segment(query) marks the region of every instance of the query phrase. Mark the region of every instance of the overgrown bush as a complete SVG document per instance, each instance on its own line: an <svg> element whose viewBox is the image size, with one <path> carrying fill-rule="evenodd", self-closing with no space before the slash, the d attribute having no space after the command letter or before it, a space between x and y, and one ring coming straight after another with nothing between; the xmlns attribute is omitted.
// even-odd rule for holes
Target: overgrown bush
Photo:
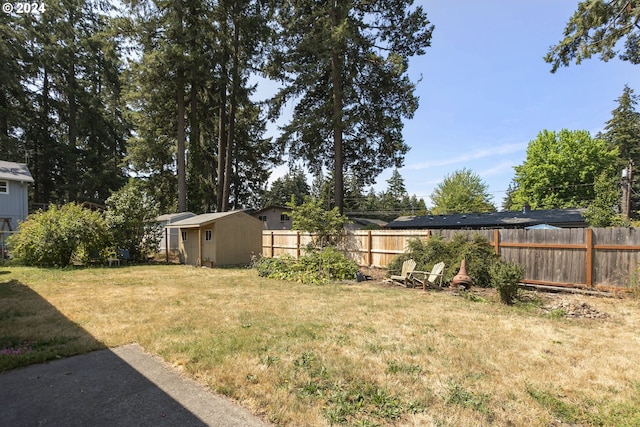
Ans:
<svg viewBox="0 0 640 427"><path fill-rule="evenodd" d="M159 206L144 190L141 183L131 180L123 187L111 195L106 201L108 209L105 214L106 222L111 232L113 245L117 249L127 249L132 259L144 260L146 256L157 251L161 236L161 228L156 219L159 214Z"/></svg>
<svg viewBox="0 0 640 427"><path fill-rule="evenodd" d="M91 211L73 203L58 207L53 205L46 211L41 210L31 215L19 225L18 232L8 239L9 248L14 259L18 263L31 266L56 267L64 267L70 265L74 257L86 263L90 258L100 258L106 255L105 250L108 246L109 234L104 218L101 213Z"/></svg>
<svg viewBox="0 0 640 427"><path fill-rule="evenodd" d="M492 264L490 268L491 281L499 295L502 303L511 304L517 299L518 291L518 284L523 279L525 271L523 266L516 263L507 262L500 260Z"/></svg>
<svg viewBox="0 0 640 427"><path fill-rule="evenodd" d="M339 251L332 247L326 247L320 250L313 250L297 259L287 255L280 258L260 258L255 264L259 275L263 277L285 280L297 281L302 283L317 284L325 283L329 281L349 279L353 278L358 268L357 264L353 261L347 258Z"/></svg>
<svg viewBox="0 0 640 427"><path fill-rule="evenodd" d="M292 221L292 229L307 232L311 234L313 239L309 246L310 249L328 246L337 246L341 243L344 236L344 225L349 222L347 217L341 214L337 208L330 210L326 210L322 205L319 199L306 196L303 204L297 206L293 197L287 205L291 210L290 214Z"/></svg>
<svg viewBox="0 0 640 427"><path fill-rule="evenodd" d="M459 270L462 259L466 259L467 271L468 275L472 277L475 286L486 287L491 286L491 279L489 271L490 266L496 261L497 257L488 239L477 233L469 237L461 233L456 233L449 242L439 235L434 235L427 239L413 239L408 242L408 251L394 258L387 268L391 271L400 271L405 260L412 259L416 261L416 270L430 271L434 264L443 261L445 265L443 280L447 282L451 280Z"/></svg>

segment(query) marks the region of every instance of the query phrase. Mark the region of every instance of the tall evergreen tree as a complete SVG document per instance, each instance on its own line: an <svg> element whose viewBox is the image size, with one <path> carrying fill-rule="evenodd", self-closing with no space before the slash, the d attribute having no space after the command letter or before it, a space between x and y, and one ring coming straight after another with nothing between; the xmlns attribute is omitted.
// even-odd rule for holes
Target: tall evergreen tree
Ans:
<svg viewBox="0 0 640 427"><path fill-rule="evenodd" d="M598 53L603 61L607 61L618 56L617 48L621 39L625 40L623 53L619 54L620 59L636 64L640 63L640 26L638 22L640 18L640 0L586 0L579 3L576 11L567 24L564 31L564 38L556 45L551 47L545 58L547 62L552 64L552 72L556 71L560 66L567 66L573 61L578 64Z"/></svg>
<svg viewBox="0 0 640 427"><path fill-rule="evenodd" d="M177 205L165 195L161 202L163 209L189 209L199 212L215 210L222 211L259 199L259 190L267 178L268 170L274 161L271 144L262 138L265 125L259 109L249 98L254 88L248 85L248 78L259 58L262 34L266 31L266 14L257 0L221 1L197 0L193 2L148 0L139 2L129 1L132 33L140 53L140 60L133 63L129 91L136 131L128 146L130 163L166 194L168 189L178 189Z"/></svg>
<svg viewBox="0 0 640 427"><path fill-rule="evenodd" d="M400 166L408 149L402 138L403 118L411 118L419 101L413 93L414 85L407 76L408 58L415 55L422 55L430 44L432 28L421 6L411 10L412 0L361 2L337 2L319 3L308 0L300 1L283 0L279 2L276 27L279 35L272 49L267 74L285 83L284 88L274 97L272 114L277 115L285 103L291 100L297 101L290 123L285 126L279 142L293 158L303 159L314 174L324 167L333 170L335 181L334 194L335 204L342 213L344 202L344 170L354 171L365 184L371 184L376 176L387 166Z"/></svg>
<svg viewBox="0 0 640 427"><path fill-rule="evenodd" d="M0 16L0 152L3 160L25 162L25 148L20 134L26 118L25 111L27 104L27 91L23 81L28 71L25 65L29 63L26 47L28 35L27 27L29 26L28 17L16 17L3 12Z"/></svg>
<svg viewBox="0 0 640 427"><path fill-rule="evenodd" d="M630 160L634 165L630 212L634 212L640 211L640 174L636 172L636 168L640 168L640 112L635 111L639 98L629 86L625 86L623 90L623 94L617 99L618 105L612 112L612 118L607 121L603 132L597 136L604 139L613 147L617 147L619 153L618 172L627 167ZM617 172L616 177L620 175Z"/></svg>
<svg viewBox="0 0 640 427"><path fill-rule="evenodd" d="M35 180L32 199L36 205L69 201L89 201L101 203L124 182L125 173L120 163L124 155L124 135L128 129L122 117L122 102L120 98L119 74L121 69L117 44L109 30L111 22L109 3L94 1L70 0L65 2L48 4L44 12L31 15L11 16L8 24L21 46L21 50L5 51L17 55L9 61L16 75L4 82L8 90L0 90L0 104L20 100L10 117L0 112L3 134L14 138L14 154L27 161ZM7 127L3 116L9 119Z"/></svg>
<svg viewBox="0 0 640 427"><path fill-rule="evenodd" d="M269 190L265 193L262 205L264 207L274 205L284 206L293 200L295 205L299 205L303 203L306 196L310 196L310 188L306 181L306 176L303 170L298 167L293 167L289 172L282 177L275 180L272 184Z"/></svg>

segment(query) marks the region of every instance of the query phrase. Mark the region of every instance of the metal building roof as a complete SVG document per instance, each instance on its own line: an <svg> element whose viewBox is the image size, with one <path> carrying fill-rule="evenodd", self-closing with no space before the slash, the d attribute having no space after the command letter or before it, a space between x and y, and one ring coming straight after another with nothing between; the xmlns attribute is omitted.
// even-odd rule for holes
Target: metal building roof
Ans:
<svg viewBox="0 0 640 427"><path fill-rule="evenodd" d="M585 227L586 223L583 215L584 209L552 209L550 210L506 211L498 212L440 215L406 216L402 216L387 224L386 228L393 229L469 229L492 228L522 228L542 224L547 224L559 227Z"/></svg>

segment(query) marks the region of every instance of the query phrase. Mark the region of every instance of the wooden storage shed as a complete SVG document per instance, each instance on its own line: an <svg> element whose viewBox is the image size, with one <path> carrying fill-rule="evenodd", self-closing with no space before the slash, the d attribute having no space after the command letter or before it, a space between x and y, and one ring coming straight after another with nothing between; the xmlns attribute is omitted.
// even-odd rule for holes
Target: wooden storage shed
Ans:
<svg viewBox="0 0 640 427"><path fill-rule="evenodd" d="M173 223L167 227L179 229L179 249L180 259L182 263L199 266L203 265L208 266L233 265L250 264L251 256L261 254L262 246L262 222L241 211L231 211L229 212L201 214Z"/></svg>
<svg viewBox="0 0 640 427"><path fill-rule="evenodd" d="M170 225L184 219L193 217L195 214L191 212L180 212L182 213L165 214L158 216L157 220L162 228L162 234L159 246L159 252L163 253L167 251L171 252L178 251L179 247L179 230L176 228L170 228Z"/></svg>

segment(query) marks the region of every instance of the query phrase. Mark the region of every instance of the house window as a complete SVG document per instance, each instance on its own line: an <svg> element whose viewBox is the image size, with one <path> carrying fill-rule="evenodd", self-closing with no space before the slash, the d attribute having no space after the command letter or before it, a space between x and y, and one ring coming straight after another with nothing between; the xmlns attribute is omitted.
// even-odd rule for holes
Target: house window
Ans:
<svg viewBox="0 0 640 427"><path fill-rule="evenodd" d="M185 231L181 231L181 235L182 241L187 241L187 232Z"/></svg>
<svg viewBox="0 0 640 427"><path fill-rule="evenodd" d="M211 241L212 239L212 230L205 230L205 241Z"/></svg>
<svg viewBox="0 0 640 427"><path fill-rule="evenodd" d="M8 194L9 192L8 181L0 181L0 194Z"/></svg>
<svg viewBox="0 0 640 427"><path fill-rule="evenodd" d="M284 213L282 213L281 216L280 221L282 222L291 220L290 219L290 218L288 214Z"/></svg>
<svg viewBox="0 0 640 427"><path fill-rule="evenodd" d="M265 215L260 215L258 219L263 222L267 222L267 216Z"/></svg>

